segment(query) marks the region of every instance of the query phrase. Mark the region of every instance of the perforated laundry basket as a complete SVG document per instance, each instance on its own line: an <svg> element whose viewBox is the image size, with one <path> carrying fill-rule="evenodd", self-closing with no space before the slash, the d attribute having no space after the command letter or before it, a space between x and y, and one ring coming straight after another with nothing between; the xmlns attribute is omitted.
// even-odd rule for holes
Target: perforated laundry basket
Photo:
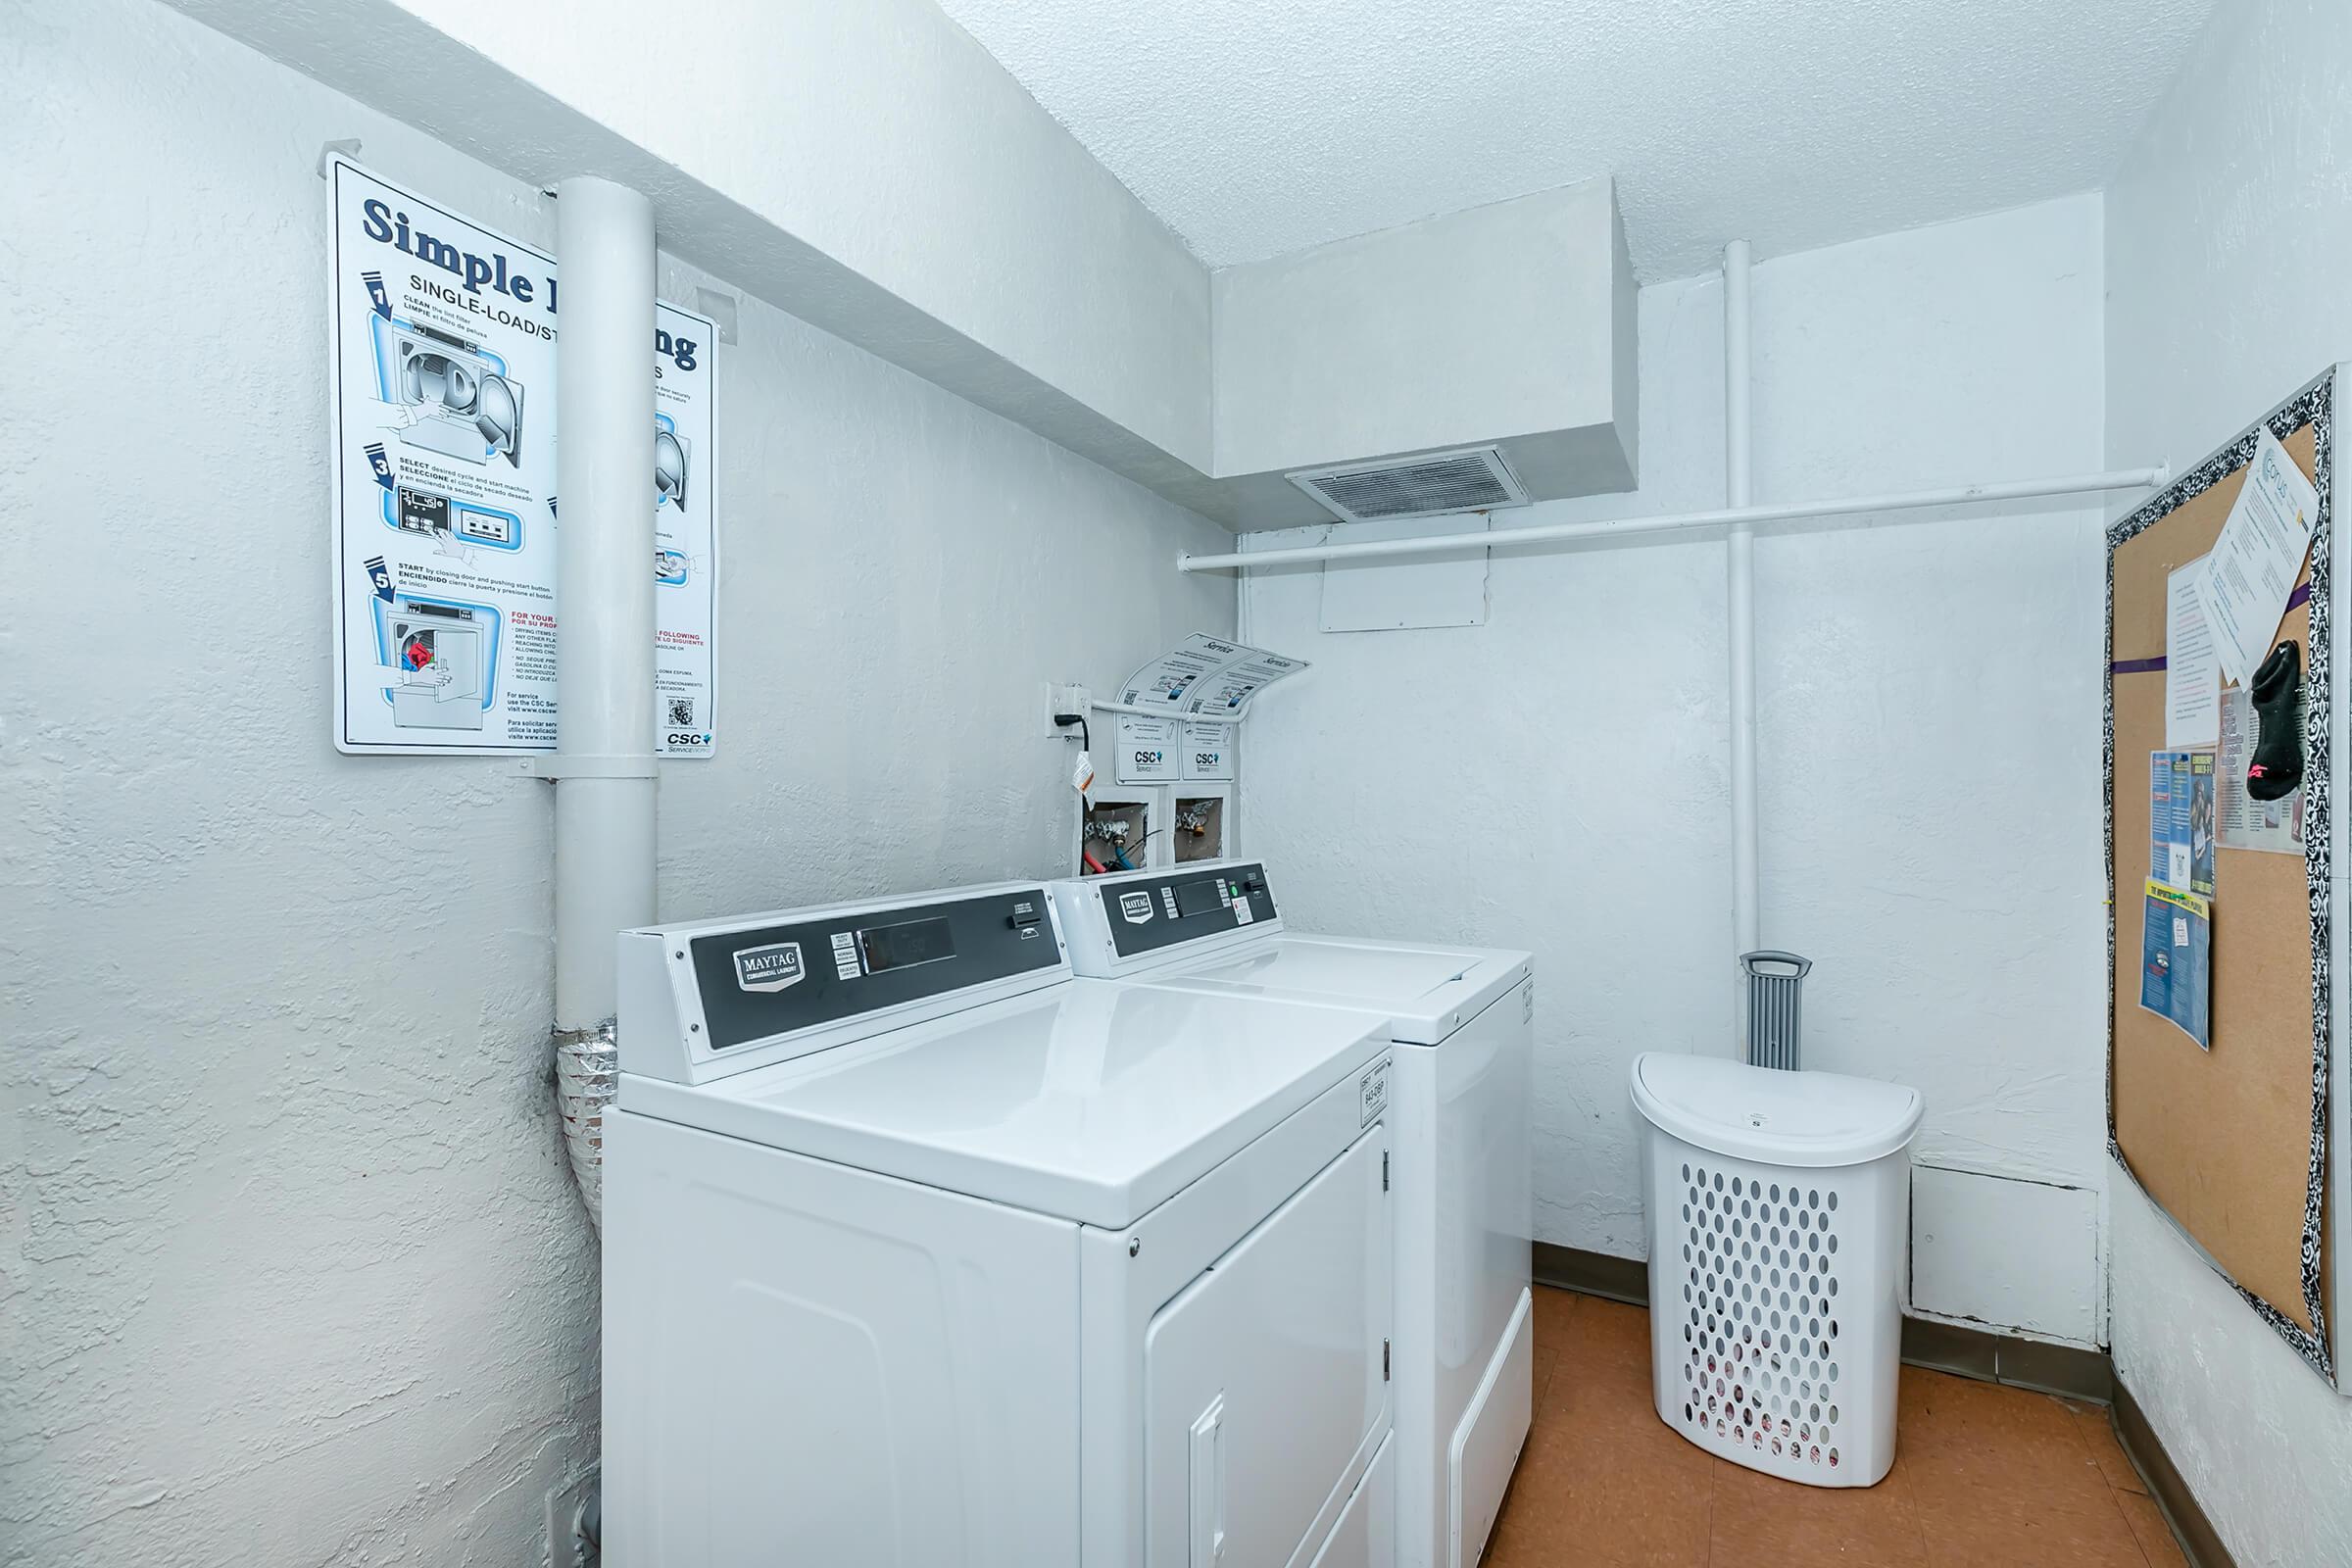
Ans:
<svg viewBox="0 0 2352 1568"><path fill-rule="evenodd" d="M1900 1333L1899 1292L1908 1235L1909 1146L1922 1114L1922 1097L1907 1087L1834 1074L1758 1068L1724 1059L1649 1052L1634 1062L1631 1094L1647 1126L1644 1187L1649 1219L1653 1395L1660 1419L1711 1453L1770 1474L1818 1486L1870 1486L1883 1478L1893 1461Z"/></svg>

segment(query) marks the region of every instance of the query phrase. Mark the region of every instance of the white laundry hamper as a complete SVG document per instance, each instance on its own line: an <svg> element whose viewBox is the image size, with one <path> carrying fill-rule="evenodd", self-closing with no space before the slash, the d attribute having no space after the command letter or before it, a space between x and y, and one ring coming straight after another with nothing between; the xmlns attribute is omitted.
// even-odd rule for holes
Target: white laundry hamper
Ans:
<svg viewBox="0 0 2352 1568"><path fill-rule="evenodd" d="M1870 1486L1884 1478L1894 1458L1901 1290L1908 1236L1909 1147L1924 1108L1917 1090L1830 1073L1766 1069L1715 1058L1648 1052L1633 1064L1632 1098L1647 1123L1643 1185L1650 1223L1649 1268L1653 1396L1660 1418L1702 1449L1760 1471L1816 1486Z"/></svg>

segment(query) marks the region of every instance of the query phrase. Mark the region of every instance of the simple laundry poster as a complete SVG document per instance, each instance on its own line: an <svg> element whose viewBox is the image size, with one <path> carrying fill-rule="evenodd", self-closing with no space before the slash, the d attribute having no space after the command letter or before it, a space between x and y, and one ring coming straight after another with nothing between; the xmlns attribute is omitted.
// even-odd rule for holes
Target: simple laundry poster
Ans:
<svg viewBox="0 0 2352 1568"><path fill-rule="evenodd" d="M327 162L334 502L335 743L343 752L481 755L553 751L557 747L556 567L561 522L556 491L558 267L547 254L478 225L338 156ZM646 499L656 517L656 748L671 755L709 755L714 736L711 322L665 303L659 306L649 363L656 376L655 459Z"/></svg>

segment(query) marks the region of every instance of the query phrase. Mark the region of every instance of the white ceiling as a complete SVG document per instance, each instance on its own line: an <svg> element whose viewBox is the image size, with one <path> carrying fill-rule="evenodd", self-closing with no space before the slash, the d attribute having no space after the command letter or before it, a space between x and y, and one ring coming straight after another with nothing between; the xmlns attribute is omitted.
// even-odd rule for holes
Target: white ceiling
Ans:
<svg viewBox="0 0 2352 1568"><path fill-rule="evenodd" d="M1232 265L1605 173L1614 173L1636 265L1644 281L1712 268L1725 239L1744 235L1769 256L2104 186L2173 74L2215 0L944 0L940 3L1206 264Z"/></svg>

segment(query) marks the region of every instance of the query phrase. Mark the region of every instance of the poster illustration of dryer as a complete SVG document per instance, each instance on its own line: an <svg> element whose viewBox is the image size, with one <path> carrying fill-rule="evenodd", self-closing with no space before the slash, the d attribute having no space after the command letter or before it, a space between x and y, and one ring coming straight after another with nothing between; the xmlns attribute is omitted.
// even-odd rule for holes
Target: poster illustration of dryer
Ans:
<svg viewBox="0 0 2352 1568"><path fill-rule="evenodd" d="M558 266L545 252L481 226L337 155L328 161L335 501L333 566L337 616L335 743L344 752L475 755L550 751L556 748L556 562L562 530L556 484ZM710 472L712 321L662 302L652 346L657 397L650 504L656 514L657 748L671 755L710 755L714 740L713 590L716 573Z"/></svg>

